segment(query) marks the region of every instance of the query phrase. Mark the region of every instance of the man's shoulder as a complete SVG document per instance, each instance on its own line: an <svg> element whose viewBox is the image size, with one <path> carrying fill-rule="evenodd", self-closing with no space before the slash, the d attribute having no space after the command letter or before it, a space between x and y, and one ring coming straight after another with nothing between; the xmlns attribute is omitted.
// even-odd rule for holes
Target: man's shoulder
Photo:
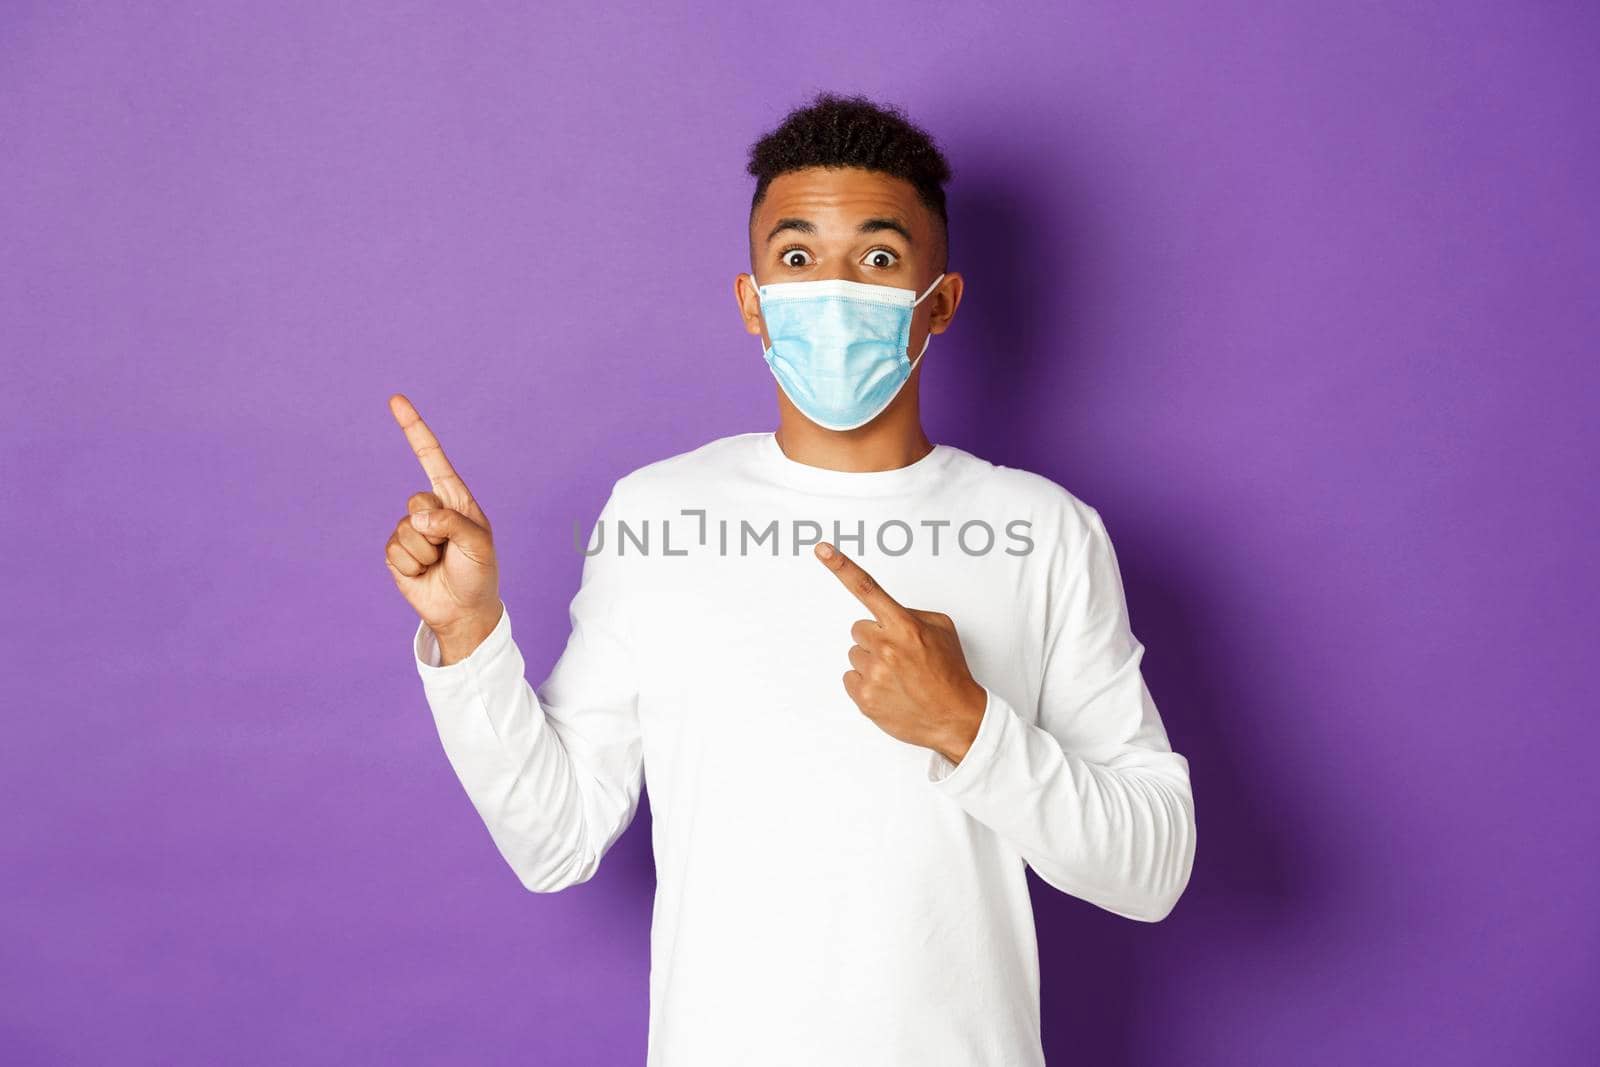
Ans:
<svg viewBox="0 0 1600 1067"><path fill-rule="evenodd" d="M708 478L721 478L752 458L760 442L761 432L752 432L726 436L709 441L697 447L647 463L625 474L615 482L613 494L629 498L649 496L664 490L671 491L702 482Z"/></svg>
<svg viewBox="0 0 1600 1067"><path fill-rule="evenodd" d="M955 456L951 466L954 475L987 500L1038 513L1053 514L1065 524L1078 525L1097 521L1098 513L1092 506L1059 482L1043 474L1028 469L997 464L954 446L947 446Z"/></svg>

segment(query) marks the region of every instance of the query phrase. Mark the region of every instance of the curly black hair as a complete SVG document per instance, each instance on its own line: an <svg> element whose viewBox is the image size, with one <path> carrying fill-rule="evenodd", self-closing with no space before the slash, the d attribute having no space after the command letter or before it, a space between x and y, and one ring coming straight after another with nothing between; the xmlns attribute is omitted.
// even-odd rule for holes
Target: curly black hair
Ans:
<svg viewBox="0 0 1600 1067"><path fill-rule="evenodd" d="M777 127L751 145L747 171L757 179L751 205L752 220L772 180L783 173L811 167L860 167L908 180L938 222L939 237L946 255L948 248L948 219L943 185L951 178L951 168L931 134L911 122L903 110L894 105L879 105L860 95L847 96L823 91L809 103L790 112Z"/></svg>

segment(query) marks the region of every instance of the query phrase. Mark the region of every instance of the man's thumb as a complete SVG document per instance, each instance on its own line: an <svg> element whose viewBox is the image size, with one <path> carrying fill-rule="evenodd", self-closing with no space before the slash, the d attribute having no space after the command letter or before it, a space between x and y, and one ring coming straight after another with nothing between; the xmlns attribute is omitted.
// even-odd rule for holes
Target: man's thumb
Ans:
<svg viewBox="0 0 1600 1067"><path fill-rule="evenodd" d="M491 541L487 530L468 519L459 512L448 508L434 508L411 513L410 520L414 528L423 533L449 540L464 550L470 557L483 562L489 558Z"/></svg>

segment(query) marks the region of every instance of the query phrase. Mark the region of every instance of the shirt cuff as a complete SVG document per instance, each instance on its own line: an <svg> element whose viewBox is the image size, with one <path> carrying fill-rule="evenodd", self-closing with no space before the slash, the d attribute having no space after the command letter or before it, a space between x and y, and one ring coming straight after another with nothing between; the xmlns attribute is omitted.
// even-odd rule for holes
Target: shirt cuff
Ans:
<svg viewBox="0 0 1600 1067"><path fill-rule="evenodd" d="M511 628L508 608L502 603L501 614L494 628L467 657L448 665L439 665L442 657L436 636L426 623L420 620L413 640L413 649L416 668L424 683L430 685L444 685L463 681L475 674L481 674L485 665L496 658L511 642Z"/></svg>
<svg viewBox="0 0 1600 1067"><path fill-rule="evenodd" d="M1006 720L1015 716L1011 708L1000 696L985 687L987 698L977 733L959 764L953 762L936 750L931 750L927 768L927 779L936 790L954 795L968 790L976 780L983 776L1009 724Z"/></svg>

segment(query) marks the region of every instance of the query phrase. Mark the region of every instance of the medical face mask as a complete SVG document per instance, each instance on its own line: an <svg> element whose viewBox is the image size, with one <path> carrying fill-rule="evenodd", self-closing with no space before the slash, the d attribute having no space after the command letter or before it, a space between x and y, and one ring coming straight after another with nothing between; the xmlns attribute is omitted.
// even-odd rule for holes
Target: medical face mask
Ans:
<svg viewBox="0 0 1600 1067"><path fill-rule="evenodd" d="M818 425L831 430L850 430L869 423L893 401L926 351L931 332L914 361L907 356L913 311L945 277L942 272L921 296L909 289L837 279L756 285L769 340L763 355L782 390L802 413Z"/></svg>

